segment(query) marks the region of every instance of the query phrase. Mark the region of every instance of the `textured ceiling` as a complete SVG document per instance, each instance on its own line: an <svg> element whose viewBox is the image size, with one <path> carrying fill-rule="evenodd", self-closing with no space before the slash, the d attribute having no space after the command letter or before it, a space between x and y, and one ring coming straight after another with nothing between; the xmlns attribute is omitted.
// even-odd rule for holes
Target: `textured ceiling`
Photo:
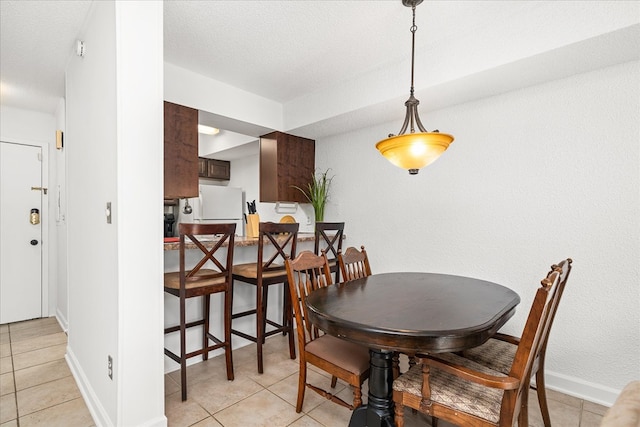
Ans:
<svg viewBox="0 0 640 427"><path fill-rule="evenodd" d="M82 1L9 1L1 0L0 5L0 75L2 104L48 112L54 112L60 98L64 96L64 75L67 62L73 50L73 44L90 7L90 2Z"/></svg>
<svg viewBox="0 0 640 427"><path fill-rule="evenodd" d="M257 1L165 2L164 27L165 61L216 79L276 101L285 102L353 78L392 62L409 57L411 36L411 10L403 6L399 0L387 1L353 1ZM513 2L451 2L425 2L417 8L417 44L436 43L444 38L454 37L490 22L495 16L528 8L525 3Z"/></svg>
<svg viewBox="0 0 640 427"><path fill-rule="evenodd" d="M411 10L403 6L400 0L374 0L198 1L164 1L164 61L282 104L285 112L285 131L295 131L304 136L320 137L378 123L401 119L409 85L409 73ZM424 1L417 9L416 58L416 95L422 100L421 111L440 108L638 58L640 50L640 1L437 1ZM0 0L0 104L53 113L64 96L64 71L91 7L91 1Z"/></svg>
<svg viewBox="0 0 640 427"><path fill-rule="evenodd" d="M411 11L398 0L347 1L164 1L164 31L165 61L279 102L285 102L353 78L409 56ZM91 4L83 0L61 1L1 0L0 5L0 78L2 82L2 104L48 112L54 112L59 99L64 96L64 71ZM437 1L424 3L417 8L417 45L422 46L470 32L479 26L498 25L505 16L525 12L533 5L523 2L482 1Z"/></svg>

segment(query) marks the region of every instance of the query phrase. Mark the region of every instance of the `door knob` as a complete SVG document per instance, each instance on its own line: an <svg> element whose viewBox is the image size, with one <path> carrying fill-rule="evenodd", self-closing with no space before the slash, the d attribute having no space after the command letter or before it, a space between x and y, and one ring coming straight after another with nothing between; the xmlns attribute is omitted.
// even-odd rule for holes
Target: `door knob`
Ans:
<svg viewBox="0 0 640 427"><path fill-rule="evenodd" d="M30 244L34 246L38 244L38 240L34 239L30 241Z"/></svg>

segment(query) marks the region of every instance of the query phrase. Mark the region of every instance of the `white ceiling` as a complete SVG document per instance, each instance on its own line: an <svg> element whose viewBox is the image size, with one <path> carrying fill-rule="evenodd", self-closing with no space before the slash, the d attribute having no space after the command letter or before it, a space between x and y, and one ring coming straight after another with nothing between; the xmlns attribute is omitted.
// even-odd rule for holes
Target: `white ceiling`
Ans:
<svg viewBox="0 0 640 427"><path fill-rule="evenodd" d="M283 102L328 87L409 56L411 11L396 0L348 1L164 1L164 31L165 61L279 102ZM91 4L85 0L59 1L1 0L0 5L0 74L3 84L2 103L49 112L55 111L57 98L64 97L64 70ZM501 13L509 15L527 9L526 3L497 1L469 2L427 2L418 8L418 23L425 22L428 26L419 25L418 46L456 35L461 27L470 32L476 26L485 25Z"/></svg>
<svg viewBox="0 0 640 427"><path fill-rule="evenodd" d="M327 134L329 128L343 130L375 120L394 120L403 114L403 106L397 101L408 96L411 11L398 0L348 1L186 1L164 1L164 58L167 62L294 108L305 99L326 103L345 104L337 95L340 87L353 87L352 82L366 82L374 74L386 76L383 84L369 89L386 91L385 99L371 99L372 108L365 111L359 106L335 115L331 120L311 120L315 134ZM552 53L565 45L574 46L626 27L635 26L632 37L640 40L640 1L431 1L427 0L417 8L416 59L416 79L425 87L427 78L440 84L441 90L428 92L432 108L489 95L521 86L638 58L638 40L627 43L612 38L571 50L563 49L561 61ZM58 1L0 0L0 102L5 105L53 113L64 94L64 71L91 5L91 0ZM509 49L511 42L521 53ZM391 118L387 115L392 107L395 112ZM451 74L448 80L441 75Z"/></svg>

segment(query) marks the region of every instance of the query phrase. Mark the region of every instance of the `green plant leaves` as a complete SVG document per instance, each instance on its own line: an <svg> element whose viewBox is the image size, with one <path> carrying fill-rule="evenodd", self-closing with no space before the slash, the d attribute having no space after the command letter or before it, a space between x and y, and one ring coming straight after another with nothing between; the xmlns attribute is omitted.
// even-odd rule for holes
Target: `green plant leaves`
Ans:
<svg viewBox="0 0 640 427"><path fill-rule="evenodd" d="M302 192L312 205L314 209L316 223L324 220L324 208L329 196L329 192L332 180L334 176L329 177L327 176L330 169L325 170L327 171L317 174L312 174L312 182L308 184L307 190L301 188L297 186L292 186Z"/></svg>

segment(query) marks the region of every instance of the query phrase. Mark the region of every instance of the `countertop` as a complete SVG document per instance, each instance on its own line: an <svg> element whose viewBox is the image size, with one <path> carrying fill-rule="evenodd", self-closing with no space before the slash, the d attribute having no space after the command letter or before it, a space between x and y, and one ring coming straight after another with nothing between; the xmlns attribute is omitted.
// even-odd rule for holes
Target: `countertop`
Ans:
<svg viewBox="0 0 640 427"><path fill-rule="evenodd" d="M239 247L258 246L258 238L251 238L243 236L236 236L235 238L234 247ZM311 232L299 232L298 235L297 242L302 242L315 241L315 233ZM179 250L179 242L170 242L168 243L164 243L164 251L175 250ZM194 249L197 247L192 243L187 243L185 247ZM228 242L224 242L223 246L228 246Z"/></svg>

